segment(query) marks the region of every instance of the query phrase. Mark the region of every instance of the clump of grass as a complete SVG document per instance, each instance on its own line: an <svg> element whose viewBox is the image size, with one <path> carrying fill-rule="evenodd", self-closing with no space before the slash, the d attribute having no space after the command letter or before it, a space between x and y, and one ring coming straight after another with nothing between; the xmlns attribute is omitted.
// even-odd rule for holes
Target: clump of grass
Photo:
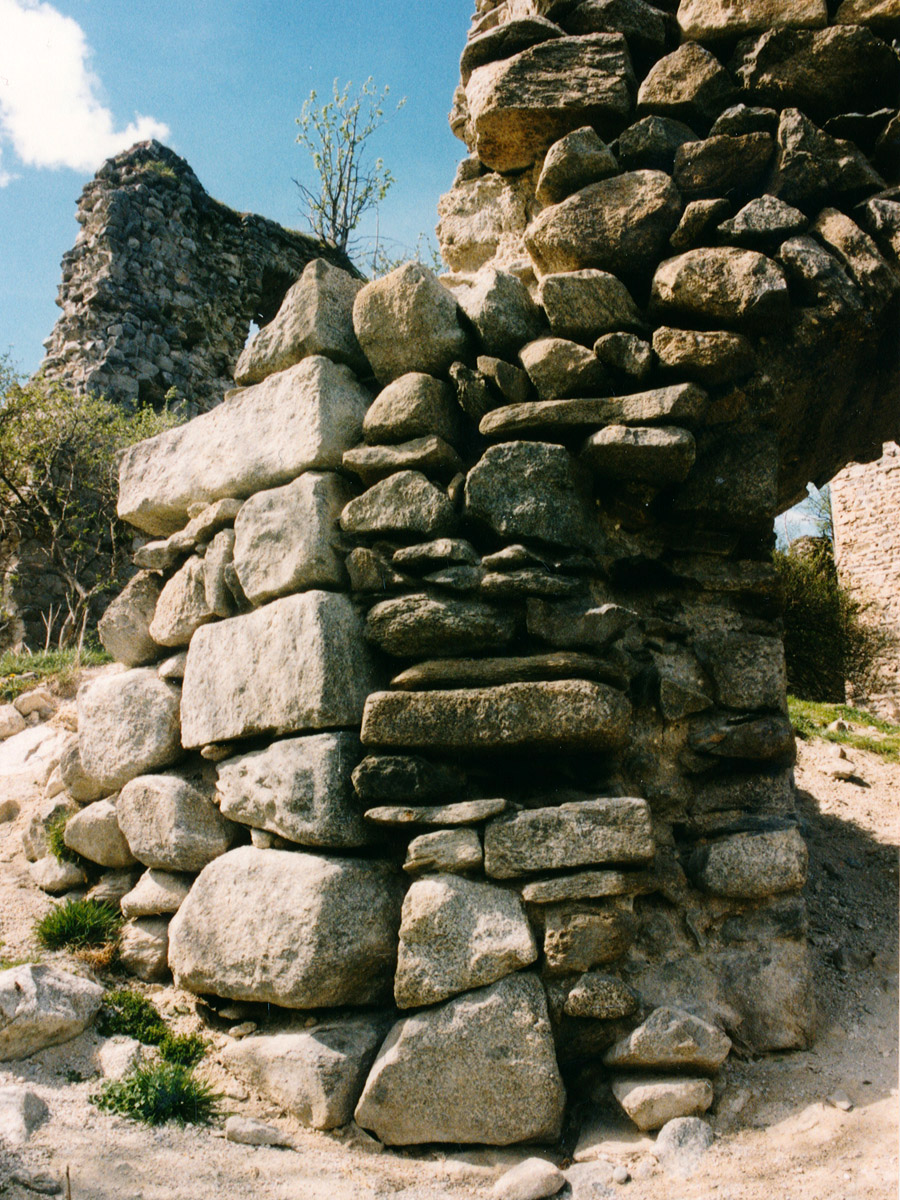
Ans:
<svg viewBox="0 0 900 1200"><path fill-rule="evenodd" d="M158 1047L162 1059L175 1065L190 1067L200 1061L206 1051L206 1041L198 1034L172 1035L153 1003L140 993L129 989L116 989L106 994L98 1023L99 1031L105 1036L121 1034L134 1038L144 1044Z"/></svg>
<svg viewBox="0 0 900 1200"><path fill-rule="evenodd" d="M90 1099L100 1109L152 1125L161 1125L171 1120L183 1125L187 1123L206 1124L218 1115L221 1096L207 1084L194 1078L190 1068L174 1063L163 1061L138 1068L120 1081L109 1081Z"/></svg>
<svg viewBox="0 0 900 1200"><path fill-rule="evenodd" d="M103 647L84 645L80 650L76 648L35 652L36 653L6 651L0 654L0 699L8 703L43 682L54 681L61 691L72 683L77 671L82 668L102 665L112 660Z"/></svg>
<svg viewBox="0 0 900 1200"><path fill-rule="evenodd" d="M34 929L36 938L45 949L52 950L67 948L76 950L104 948L116 941L122 922L121 914L108 903L84 899L67 901L52 909L36 922Z"/></svg>
<svg viewBox="0 0 900 1200"><path fill-rule="evenodd" d="M64 837L65 829L71 814L64 811L57 814L45 827L45 834L48 850L58 861L78 864L83 861L80 856L65 843Z"/></svg>
<svg viewBox="0 0 900 1200"><path fill-rule="evenodd" d="M873 753L890 762L900 762L900 727L865 711L841 704L832 704L803 700L790 696L788 700L790 718L798 736L804 739L815 738ZM839 719L861 728L844 730L828 730L828 726Z"/></svg>

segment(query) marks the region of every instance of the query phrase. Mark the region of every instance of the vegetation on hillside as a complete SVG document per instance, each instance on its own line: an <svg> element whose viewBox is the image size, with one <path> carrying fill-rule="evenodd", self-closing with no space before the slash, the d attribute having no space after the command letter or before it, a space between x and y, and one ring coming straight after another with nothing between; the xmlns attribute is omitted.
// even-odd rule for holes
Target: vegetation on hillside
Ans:
<svg viewBox="0 0 900 1200"><path fill-rule="evenodd" d="M829 704L799 699L789 695L788 700L790 719L797 735L803 739L819 739L875 754L890 762L900 762L900 726L881 719L868 712L841 704ZM843 727L829 728L837 722Z"/></svg>

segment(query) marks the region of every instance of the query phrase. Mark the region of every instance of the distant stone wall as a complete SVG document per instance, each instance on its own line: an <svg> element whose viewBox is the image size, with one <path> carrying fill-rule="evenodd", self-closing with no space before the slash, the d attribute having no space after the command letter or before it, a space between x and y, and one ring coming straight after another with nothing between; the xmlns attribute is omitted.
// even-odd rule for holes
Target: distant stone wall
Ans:
<svg viewBox="0 0 900 1200"><path fill-rule="evenodd" d="M254 214L238 213L210 197L186 161L156 141L142 142L106 162L83 190L76 217L82 228L73 249L64 254L58 304L64 312L46 343L43 373L81 393L102 393L122 405L160 404L173 386L193 414L220 402L253 321L261 327L273 318L287 290L310 260L321 256L352 272L347 257L309 237Z"/></svg>
<svg viewBox="0 0 900 1200"><path fill-rule="evenodd" d="M851 697L890 719L900 719L900 445L887 442L882 458L873 464L854 464L847 467L832 481L831 492L837 569L842 582L871 606L866 618L897 632L898 646L886 652L879 662L877 686L868 695Z"/></svg>

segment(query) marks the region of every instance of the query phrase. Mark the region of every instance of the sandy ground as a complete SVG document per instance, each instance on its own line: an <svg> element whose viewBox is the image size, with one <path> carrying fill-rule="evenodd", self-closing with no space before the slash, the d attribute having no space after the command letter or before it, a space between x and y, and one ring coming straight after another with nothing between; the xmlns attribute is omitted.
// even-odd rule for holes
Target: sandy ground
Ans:
<svg viewBox="0 0 900 1200"><path fill-rule="evenodd" d="M812 863L808 896L819 1011L818 1038L812 1050L757 1059L731 1059L716 1084L715 1144L691 1178L673 1177L653 1157L653 1139L611 1127L592 1145L573 1128L559 1153L537 1151L565 1168L573 1183L558 1195L595 1198L625 1196L635 1200L883 1200L897 1196L898 1004L897 970L898 812L900 805L900 769L864 752L850 751L857 777L843 781L832 778L833 748L817 742L800 745L797 777ZM225 1096L228 1111L268 1119L293 1137L292 1149L256 1148L225 1142L221 1127L152 1130L100 1112L88 1102L99 1082L95 1056L101 1039L93 1032L21 1062L1 1064L0 1085L29 1082L50 1107L50 1118L14 1156L0 1149L0 1194L4 1200L32 1200L37 1191L14 1178L45 1176L64 1187L68 1169L72 1200L368 1200L390 1196L406 1200L487 1197L500 1172L535 1150L469 1151L461 1147L418 1148L409 1152L386 1150L354 1127L331 1136L305 1131L226 1076L214 1058L227 1037L223 1023L206 1031L215 1049L202 1069ZM33 805L25 802L17 818L0 826L0 953L5 959L37 958L30 926L52 903L31 885L19 838ZM170 988L150 988L153 998L181 1030L199 1026L193 999ZM628 1168L629 1182L612 1183L613 1166Z"/></svg>

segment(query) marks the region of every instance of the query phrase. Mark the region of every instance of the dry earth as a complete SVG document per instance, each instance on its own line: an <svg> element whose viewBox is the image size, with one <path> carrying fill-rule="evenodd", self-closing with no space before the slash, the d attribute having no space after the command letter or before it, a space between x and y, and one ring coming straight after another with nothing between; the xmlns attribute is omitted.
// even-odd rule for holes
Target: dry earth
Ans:
<svg viewBox="0 0 900 1200"><path fill-rule="evenodd" d="M656 1162L651 1138L629 1133L599 1110L587 1117L600 1127L579 1145L576 1129L559 1155L538 1151L567 1168L578 1158L566 1196L658 1200L883 1200L897 1196L897 907L900 768L864 752L850 752L858 776L850 781L832 778L833 748L815 741L800 745L797 777L812 863L808 895L819 1013L818 1039L812 1050L757 1059L732 1059L716 1085L715 1144L691 1177L672 1176ZM227 1077L211 1056L202 1070L225 1095L228 1111L269 1119L293 1136L293 1149L254 1148L225 1141L221 1127L152 1130L100 1112L88 1102L99 1083L95 1057L100 1038L91 1031L72 1042L0 1068L0 1087L25 1080L47 1102L51 1117L14 1157L0 1149L0 1195L11 1200L33 1200L36 1192L15 1178L47 1176L63 1184L68 1170L72 1200L368 1200L390 1196L405 1200L486 1197L502 1169L528 1155L526 1150L469 1152L456 1146L390 1152L354 1128L333 1136L306 1132ZM37 957L31 924L52 903L31 884L19 840L34 803L25 803L18 817L0 827L0 956L12 960ZM199 1028L201 1017L191 997L172 988L147 988L178 1029ZM205 1029L215 1048L227 1042L224 1022ZM612 1183L612 1167L626 1166L630 1182Z"/></svg>

